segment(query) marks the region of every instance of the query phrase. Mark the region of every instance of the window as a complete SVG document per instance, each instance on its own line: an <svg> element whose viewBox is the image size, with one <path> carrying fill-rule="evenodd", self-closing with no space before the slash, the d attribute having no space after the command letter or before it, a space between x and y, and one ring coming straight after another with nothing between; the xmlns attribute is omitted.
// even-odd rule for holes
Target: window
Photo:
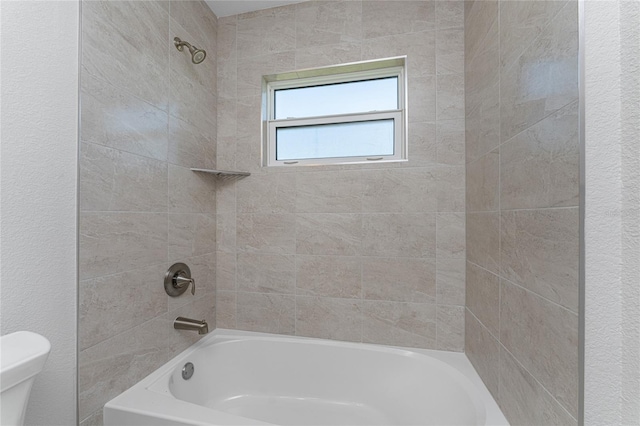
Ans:
<svg viewBox="0 0 640 426"><path fill-rule="evenodd" d="M277 166L362 163L406 160L406 131L405 58L401 57L264 76L263 85L263 107L264 165Z"/></svg>

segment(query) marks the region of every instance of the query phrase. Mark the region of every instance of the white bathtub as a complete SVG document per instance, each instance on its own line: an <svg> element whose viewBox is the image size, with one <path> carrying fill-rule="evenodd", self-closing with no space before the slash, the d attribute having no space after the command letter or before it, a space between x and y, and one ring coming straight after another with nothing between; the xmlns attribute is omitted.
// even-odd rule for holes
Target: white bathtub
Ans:
<svg viewBox="0 0 640 426"><path fill-rule="evenodd" d="M507 425L505 418L464 354L439 351L399 348L217 329L168 363L104 406L105 426L151 425L412 425ZM194 375L188 380L182 379L182 368L188 361L194 365Z"/></svg>

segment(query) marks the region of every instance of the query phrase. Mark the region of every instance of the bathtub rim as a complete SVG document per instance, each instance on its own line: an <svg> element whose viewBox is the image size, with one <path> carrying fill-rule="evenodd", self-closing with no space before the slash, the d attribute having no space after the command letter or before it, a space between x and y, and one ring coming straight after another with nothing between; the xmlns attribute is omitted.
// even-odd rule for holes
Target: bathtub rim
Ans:
<svg viewBox="0 0 640 426"><path fill-rule="evenodd" d="M233 415L178 399L173 396L162 379L169 377L182 360L199 350L212 344L229 343L250 338L265 341L306 342L317 345L347 347L421 358L425 356L439 361L452 368L465 379L461 384L466 388L465 380L469 382L477 398L472 397L474 404L481 403L485 413L485 425L505 425L509 424L492 396L467 357L465 353L437 350L332 340L308 337L216 328L216 329L180 353L107 403L103 408L104 420L119 412L126 412L144 417L151 415L159 420L159 424L188 425L199 425L206 424L212 410L219 415L219 424L232 425L247 425L247 418ZM273 424L249 419L254 425L271 425ZM171 401L171 410L166 408ZM176 408L181 413L175 413ZM161 402L166 400L167 404Z"/></svg>

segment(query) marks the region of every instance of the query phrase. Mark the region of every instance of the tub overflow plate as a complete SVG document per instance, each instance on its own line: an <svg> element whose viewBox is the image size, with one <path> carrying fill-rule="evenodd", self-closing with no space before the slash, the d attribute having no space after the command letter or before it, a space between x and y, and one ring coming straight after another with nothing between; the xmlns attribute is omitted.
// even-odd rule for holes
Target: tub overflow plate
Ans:
<svg viewBox="0 0 640 426"><path fill-rule="evenodd" d="M193 363L189 362L183 366L182 373L182 377L184 380L188 380L193 376L194 372L194 367Z"/></svg>

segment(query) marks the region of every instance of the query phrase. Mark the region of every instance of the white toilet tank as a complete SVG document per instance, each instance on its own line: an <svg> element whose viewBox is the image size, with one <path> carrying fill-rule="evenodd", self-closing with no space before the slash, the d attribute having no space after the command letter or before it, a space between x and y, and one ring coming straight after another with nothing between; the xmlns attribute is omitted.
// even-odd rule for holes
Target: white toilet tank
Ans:
<svg viewBox="0 0 640 426"><path fill-rule="evenodd" d="M5 335L0 337L0 425L23 425L27 405L32 385L35 377L43 368L51 348L50 342L44 337L36 333L25 331L21 331Z"/></svg>

